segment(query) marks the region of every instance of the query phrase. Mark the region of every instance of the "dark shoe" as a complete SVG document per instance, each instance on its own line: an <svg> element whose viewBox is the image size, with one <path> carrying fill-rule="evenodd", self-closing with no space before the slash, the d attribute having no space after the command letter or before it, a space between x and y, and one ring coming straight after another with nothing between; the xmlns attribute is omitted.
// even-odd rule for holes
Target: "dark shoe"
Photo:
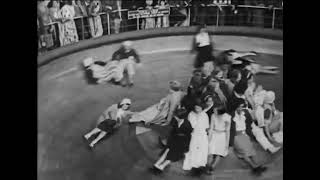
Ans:
<svg viewBox="0 0 320 180"><path fill-rule="evenodd" d="M154 175L158 175L162 173L163 171L154 166L153 167L149 169Z"/></svg>

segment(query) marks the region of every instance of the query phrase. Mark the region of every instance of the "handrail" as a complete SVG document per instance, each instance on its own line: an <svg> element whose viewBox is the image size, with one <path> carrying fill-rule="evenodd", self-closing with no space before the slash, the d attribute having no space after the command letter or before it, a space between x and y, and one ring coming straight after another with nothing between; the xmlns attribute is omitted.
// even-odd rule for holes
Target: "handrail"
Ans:
<svg viewBox="0 0 320 180"><path fill-rule="evenodd" d="M272 10L272 21L271 28L274 29L275 27L275 18L276 20L275 14L277 10L283 10L283 8L273 7L272 8L261 6L241 5L237 5L237 8L244 8L263 9L267 9ZM115 10L111 11L103 12L98 13L98 16L107 15L107 28L103 29L104 32L108 32L105 34L109 35L111 34L110 32L111 27L110 26L110 14L113 13L121 12L130 11L130 9L123 9L119 10ZM75 20L81 19L82 23L81 21L82 26L81 31L82 37L84 37L84 22L83 24L84 18L86 18L95 17L93 16L87 15L89 16L79 16L72 18ZM235 5L229 4L209 4L201 7L228 7L233 6ZM190 8L191 7L193 6L189 4L188 6L184 6L182 7L188 8L187 15L188 16L187 19L190 24ZM218 10L216 16L216 26L219 26L219 22L220 10ZM45 26L50 26L62 23L58 21L54 21L44 25ZM139 17L137 20L137 30L140 30L139 25L140 27L139 21ZM170 8L173 8L178 6L170 6ZM190 26L191 25L189 24L186 26ZM134 11L136 10L131 10Z"/></svg>

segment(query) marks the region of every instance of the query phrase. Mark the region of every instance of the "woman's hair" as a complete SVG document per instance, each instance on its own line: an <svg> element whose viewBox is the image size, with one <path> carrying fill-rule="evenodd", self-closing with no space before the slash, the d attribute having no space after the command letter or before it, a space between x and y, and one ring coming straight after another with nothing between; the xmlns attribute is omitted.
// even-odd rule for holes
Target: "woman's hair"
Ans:
<svg viewBox="0 0 320 180"><path fill-rule="evenodd" d="M237 79L238 78L240 73L241 73L239 70L235 69L231 71L230 74L229 78L232 79Z"/></svg>
<svg viewBox="0 0 320 180"><path fill-rule="evenodd" d="M193 107L195 108L195 106L198 106L202 108L203 109L205 105L203 103L200 98L196 98L198 99L195 99Z"/></svg>
<svg viewBox="0 0 320 180"><path fill-rule="evenodd" d="M187 117L187 110L185 109L179 108L181 109L177 109L174 114L174 116L178 117L180 119L186 119Z"/></svg>
<svg viewBox="0 0 320 180"><path fill-rule="evenodd" d="M117 107L119 108L117 109L122 108L123 105L126 105L124 104L120 105L120 104L119 102ZM129 105L128 109L129 109L131 105L129 104L127 105Z"/></svg>
<svg viewBox="0 0 320 180"><path fill-rule="evenodd" d="M225 106L220 106L218 107L217 108L217 114L220 115L225 114L227 111Z"/></svg>
<svg viewBox="0 0 320 180"><path fill-rule="evenodd" d="M52 8L53 6L53 2L56 0L50 0L50 1L47 6L48 8Z"/></svg>
<svg viewBox="0 0 320 180"><path fill-rule="evenodd" d="M234 92L236 92L236 93L241 95L244 94L248 87L248 83L245 81L240 81L240 82L236 84L234 88Z"/></svg>

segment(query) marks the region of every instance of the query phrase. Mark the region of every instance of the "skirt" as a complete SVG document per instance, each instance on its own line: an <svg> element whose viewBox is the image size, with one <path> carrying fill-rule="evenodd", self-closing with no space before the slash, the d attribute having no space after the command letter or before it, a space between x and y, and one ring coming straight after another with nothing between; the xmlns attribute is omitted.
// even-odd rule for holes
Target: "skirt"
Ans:
<svg viewBox="0 0 320 180"><path fill-rule="evenodd" d="M209 154L218 155L223 156L223 157L227 156L228 152L228 146L229 146L227 141L226 140L226 132L213 132L213 134L211 140L209 142Z"/></svg>
<svg viewBox="0 0 320 180"><path fill-rule="evenodd" d="M183 163L183 169L186 170L190 170L193 168L197 168L206 166L207 162L208 154L208 137L206 133L201 133L203 134L192 134L192 136L189 147L189 153L188 151L185 155L185 159Z"/></svg>
<svg viewBox="0 0 320 180"><path fill-rule="evenodd" d="M116 125L116 121L115 120L107 119L98 124L97 128L101 130L102 131L108 132L112 132L113 131L113 127Z"/></svg>
<svg viewBox="0 0 320 180"><path fill-rule="evenodd" d="M189 147L190 140L190 136L182 136L174 135L170 137L169 136L168 145L169 151L167 155L166 159L171 161L174 162L178 161L184 158L184 153L188 151Z"/></svg>
<svg viewBox="0 0 320 180"><path fill-rule="evenodd" d="M256 154L255 150L251 141L250 140L249 136L245 134L238 134L240 135L236 135L234 139L234 151L236 155L240 158L242 158L246 156L248 157L253 156L257 155Z"/></svg>
<svg viewBox="0 0 320 180"><path fill-rule="evenodd" d="M195 65L194 63L195 68L199 68L203 67L204 63L209 61L213 61L214 59L213 55L212 54L212 46L210 45L206 46L196 48L198 49L198 53L197 55Z"/></svg>

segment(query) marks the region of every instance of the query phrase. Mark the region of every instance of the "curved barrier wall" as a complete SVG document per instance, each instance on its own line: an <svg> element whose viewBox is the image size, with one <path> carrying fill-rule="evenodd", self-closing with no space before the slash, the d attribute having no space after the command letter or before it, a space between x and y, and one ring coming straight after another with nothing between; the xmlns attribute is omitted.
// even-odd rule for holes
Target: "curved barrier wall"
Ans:
<svg viewBox="0 0 320 180"><path fill-rule="evenodd" d="M76 52L86 49L93 48L108 44L120 42L126 40L133 40L151 38L155 37L168 36L191 35L195 34L197 30L197 27L171 27L169 28L165 28L149 30L144 30L128 32L117 34L104 36L97 38L90 39L81 41L77 43L65 46L59 48L38 56L38 67L46 64L60 57ZM283 30L278 30L259 28L245 27L223 26L219 27L213 26L208 26L207 29L211 35L233 35L240 36L257 37L269 39L279 40L283 39Z"/></svg>

